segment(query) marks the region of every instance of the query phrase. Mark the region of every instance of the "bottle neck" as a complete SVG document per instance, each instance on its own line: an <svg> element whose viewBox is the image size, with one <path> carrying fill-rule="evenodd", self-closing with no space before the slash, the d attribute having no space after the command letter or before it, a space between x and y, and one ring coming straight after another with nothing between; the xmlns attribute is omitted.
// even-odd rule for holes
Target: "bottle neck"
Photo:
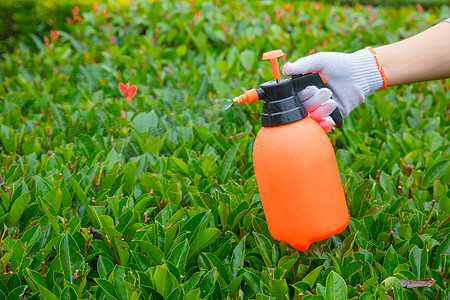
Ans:
<svg viewBox="0 0 450 300"><path fill-rule="evenodd" d="M282 78L278 80L274 80L261 84L261 87L264 91L265 95L265 99L263 103L263 110L261 118L263 128L264 127L271 127L283 125L298 121L306 117L308 114L305 108L297 99L295 85L293 85L293 79L289 77L290 78Z"/></svg>

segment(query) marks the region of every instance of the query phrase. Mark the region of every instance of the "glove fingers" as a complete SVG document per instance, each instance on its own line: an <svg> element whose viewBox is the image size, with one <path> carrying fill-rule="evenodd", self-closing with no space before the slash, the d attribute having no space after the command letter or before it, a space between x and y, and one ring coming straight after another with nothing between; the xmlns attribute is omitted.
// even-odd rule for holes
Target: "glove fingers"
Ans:
<svg viewBox="0 0 450 300"><path fill-rule="evenodd" d="M317 93L319 89L315 86L309 86L297 93L297 96L301 103L309 99Z"/></svg>
<svg viewBox="0 0 450 300"><path fill-rule="evenodd" d="M319 71L323 69L323 62L321 58L320 60L320 53L316 54L314 54L309 56L303 57L299 59L293 63L286 63L283 67L283 73L286 77L287 76L295 74L299 74L309 72L315 71Z"/></svg>
<svg viewBox="0 0 450 300"><path fill-rule="evenodd" d="M320 126L324 129L324 131L328 132L336 125L332 118L329 116L327 116L318 122Z"/></svg>
<svg viewBox="0 0 450 300"><path fill-rule="evenodd" d="M329 115L336 109L337 105L337 104L333 99L329 99L317 108L311 112L310 111L309 116L318 122L325 117Z"/></svg>
<svg viewBox="0 0 450 300"><path fill-rule="evenodd" d="M313 87L316 89L311 88L310 90L309 87L298 93L298 94L302 94L298 97L301 98L301 96L308 96L310 92L316 91L315 92L312 96L311 96L307 98L308 99L303 102L302 102L308 112L312 112L317 109L328 100L331 99L332 94L331 90L327 89L328 88L317 89L317 87ZM304 90L308 90L307 91L303 93Z"/></svg>

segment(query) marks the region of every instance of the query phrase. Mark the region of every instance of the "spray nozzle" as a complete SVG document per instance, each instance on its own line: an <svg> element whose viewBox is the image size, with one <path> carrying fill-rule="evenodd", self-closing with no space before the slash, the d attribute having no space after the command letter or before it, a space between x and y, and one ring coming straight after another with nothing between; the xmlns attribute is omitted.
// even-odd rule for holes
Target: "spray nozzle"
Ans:
<svg viewBox="0 0 450 300"><path fill-rule="evenodd" d="M247 91L243 94L233 99L232 98L233 104L250 103L256 102L260 99L264 98L265 93L264 93L263 89L260 88L256 89L252 89Z"/></svg>

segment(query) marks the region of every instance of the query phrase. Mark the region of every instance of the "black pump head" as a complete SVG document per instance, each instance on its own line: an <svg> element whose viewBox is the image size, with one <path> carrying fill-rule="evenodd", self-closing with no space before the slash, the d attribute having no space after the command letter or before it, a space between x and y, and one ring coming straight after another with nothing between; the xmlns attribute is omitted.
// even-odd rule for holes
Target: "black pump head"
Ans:
<svg viewBox="0 0 450 300"><path fill-rule="evenodd" d="M326 87L318 73L308 73L303 75L296 75L279 79L271 80L260 85L260 88L264 91L264 95L261 95L260 99L264 99L263 105L262 122L262 126L267 127L277 126L291 123L305 118L308 114L302 103L298 100L297 93L307 87L312 85L321 88ZM341 127L342 123L342 116L337 108L331 115L336 124L337 127Z"/></svg>

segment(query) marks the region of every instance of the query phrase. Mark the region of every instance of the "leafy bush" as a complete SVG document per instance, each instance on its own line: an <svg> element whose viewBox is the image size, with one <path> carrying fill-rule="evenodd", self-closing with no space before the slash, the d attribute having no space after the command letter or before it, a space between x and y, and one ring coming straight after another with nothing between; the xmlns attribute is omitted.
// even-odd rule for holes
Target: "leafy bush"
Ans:
<svg viewBox="0 0 450 300"><path fill-rule="evenodd" d="M329 135L335 148L351 215L350 226L342 233L312 245L307 252L299 252L284 243L273 240L268 231L252 167L252 147L259 124L260 105L245 105L224 111L216 97L229 97L270 78L270 69L259 59L264 51L281 48L292 60L314 51L353 51L368 45L388 43L421 31L448 15L449 7L421 12L414 7L386 8L362 6L346 7L304 2L286 3L208 3L156 1L152 3L135 2L118 10L101 5L95 9L85 8L78 13L82 20L69 25L45 42L38 35L31 35L32 48L20 43L11 53L4 53L0 62L0 138L2 155L0 174L5 182L0 190L1 255L0 298L16 299L23 295L33 299L138 299L257 298L347 299L389 299L441 299L449 296L450 202L448 187L450 181L448 100L450 84L447 80L390 88L372 95L344 121L344 127ZM130 101L123 99L118 87L119 81L137 85L137 95Z"/></svg>

